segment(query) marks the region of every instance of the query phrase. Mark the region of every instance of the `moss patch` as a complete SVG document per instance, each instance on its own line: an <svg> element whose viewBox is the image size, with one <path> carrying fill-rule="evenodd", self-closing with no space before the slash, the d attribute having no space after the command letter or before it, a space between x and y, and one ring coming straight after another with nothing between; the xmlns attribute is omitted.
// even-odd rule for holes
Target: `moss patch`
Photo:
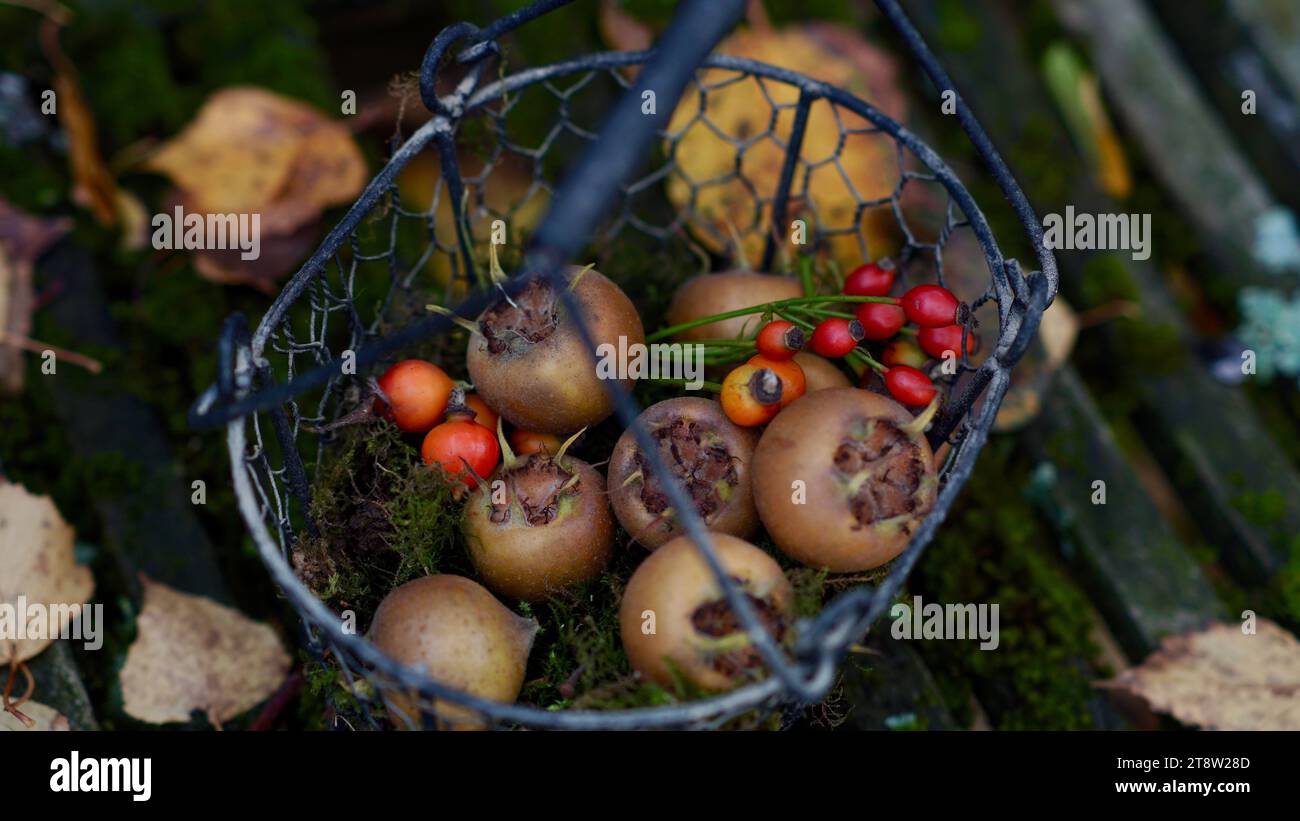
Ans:
<svg viewBox="0 0 1300 821"><path fill-rule="evenodd" d="M1027 484L1029 467L1017 458L1013 439L995 439L988 444L952 514L922 559L913 578L912 591L933 602L996 602L1000 608L1000 645L998 651L984 652L973 642L917 642L918 649L938 680L946 702L966 724L971 720L969 698L973 693L998 729L1081 729L1093 726L1089 708L1092 678L1101 673L1089 666L1097 651L1088 637L1091 629L1087 600L1047 548L1055 540L1027 500L1005 490Z"/></svg>
<svg viewBox="0 0 1300 821"><path fill-rule="evenodd" d="M316 537L300 536L292 554L295 568L314 593L335 610L353 609L359 631L366 629L380 600L393 588L413 578L433 573L453 573L475 578L462 533L463 506L450 482L420 462L414 441L388 423L377 421L342 429L323 454L319 476L313 488L312 517L320 533ZM625 583L646 553L620 531L613 561L599 579L537 603L503 602L518 612L535 618L541 625L531 653L521 701L545 709L611 710L676 704L708 695L680 678L669 688L636 677L621 646L618 613ZM309 662L307 697L315 706L303 716L328 725L337 715L348 721L360 711L357 696L340 678L335 663ZM800 615L812 615L821 606L824 576L811 572L796 575ZM576 444L574 453L597 462L613 445L602 437ZM772 716L748 714L728 723L733 728L771 726Z"/></svg>

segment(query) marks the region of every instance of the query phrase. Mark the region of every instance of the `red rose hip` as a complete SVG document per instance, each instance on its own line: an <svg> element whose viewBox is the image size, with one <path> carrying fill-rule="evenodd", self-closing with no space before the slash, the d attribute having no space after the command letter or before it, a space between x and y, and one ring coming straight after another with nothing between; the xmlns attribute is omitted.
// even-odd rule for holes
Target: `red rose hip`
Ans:
<svg viewBox="0 0 1300 821"><path fill-rule="evenodd" d="M891 338L896 335L906 322L905 312L899 305L882 303L863 303L856 309L856 316L863 329L864 338L872 340L883 340Z"/></svg>
<svg viewBox="0 0 1300 821"><path fill-rule="evenodd" d="M841 317L832 317L823 320L814 330L810 342L810 346L814 352L823 357L832 358L842 357L850 352L864 336L864 330L859 322L847 320Z"/></svg>
<svg viewBox="0 0 1300 821"><path fill-rule="evenodd" d="M950 291L939 285L927 284L913 287L901 298L901 304L908 320L922 327L939 327L957 324L960 303Z"/></svg>
<svg viewBox="0 0 1300 821"><path fill-rule="evenodd" d="M928 405L938 392L927 375L918 369L904 365L897 365L885 371L884 378L886 386L893 398L904 405L917 406Z"/></svg>
<svg viewBox="0 0 1300 821"><path fill-rule="evenodd" d="M767 323L759 332L756 338L756 348L761 355L769 359L780 361L791 359L804 346L805 336L801 328L786 320L777 319Z"/></svg>
<svg viewBox="0 0 1300 821"><path fill-rule="evenodd" d="M852 271L845 279L843 293L847 295L858 296L886 296L893 287L896 271L892 263L888 259L877 262L870 262L862 265Z"/></svg>
<svg viewBox="0 0 1300 821"><path fill-rule="evenodd" d="M923 351L932 357L942 359L947 351L952 351L954 356L959 357L962 348L963 326L959 325L950 325L939 327L923 327L918 330L917 341ZM976 350L977 342L976 336L973 333L966 335L966 353L972 353Z"/></svg>

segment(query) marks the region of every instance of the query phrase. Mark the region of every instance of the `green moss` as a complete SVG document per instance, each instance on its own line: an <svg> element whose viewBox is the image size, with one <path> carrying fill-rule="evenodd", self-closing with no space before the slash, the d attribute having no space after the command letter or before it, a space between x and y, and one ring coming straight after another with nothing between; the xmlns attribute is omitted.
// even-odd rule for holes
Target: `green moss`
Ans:
<svg viewBox="0 0 1300 821"><path fill-rule="evenodd" d="M1140 290L1130 275L1126 261L1117 253L1099 252L1088 256L1079 285L1079 291L1083 308L1093 308L1117 300L1140 302Z"/></svg>
<svg viewBox="0 0 1300 821"><path fill-rule="evenodd" d="M797 618L812 618L820 611L827 595L828 572L823 569L816 569L804 567L792 567L785 572L794 590L794 610Z"/></svg>
<svg viewBox="0 0 1300 821"><path fill-rule="evenodd" d="M454 488L422 463L415 447L390 423L378 421L345 428L323 455L320 475L313 489L311 516L320 534L315 537L302 533L293 556L306 582L323 601L339 609L355 609L361 622L366 624L380 598L393 588L415 577L440 572L466 572L469 564L459 549L462 507L456 501Z"/></svg>
<svg viewBox="0 0 1300 821"><path fill-rule="evenodd" d="M960 0L939 0L938 16L940 28L938 40L942 48L954 51L969 51L978 44L982 36L982 25L980 19Z"/></svg>
<svg viewBox="0 0 1300 821"><path fill-rule="evenodd" d="M1116 348L1125 352L1128 367L1132 372L1150 374L1172 373L1184 368L1189 362L1188 348L1180 330L1171 323L1153 323L1130 319L1120 319L1115 322Z"/></svg>
<svg viewBox="0 0 1300 821"><path fill-rule="evenodd" d="M1091 679L1100 672L1089 667L1097 651L1088 637L1091 629L1087 600L1046 547L1055 540L1027 501L1006 489L1027 484L1028 467L1017 459L1014 440L996 438L987 446L957 506L918 566L911 589L932 602L996 602L1000 609L1000 649L984 652L971 642L917 642L917 646L940 685L946 703L969 723L969 695L974 694L998 729L1077 729L1090 727Z"/></svg>
<svg viewBox="0 0 1300 821"><path fill-rule="evenodd" d="M1262 527L1275 527L1285 519L1287 508L1286 497L1274 488L1262 491L1246 491L1234 496L1229 502L1252 524Z"/></svg>
<svg viewBox="0 0 1300 821"><path fill-rule="evenodd" d="M1277 573L1271 584L1271 595L1276 604L1275 610L1281 618L1287 622L1292 629L1300 629L1300 534L1296 534L1292 539L1289 548L1289 557L1286 563Z"/></svg>

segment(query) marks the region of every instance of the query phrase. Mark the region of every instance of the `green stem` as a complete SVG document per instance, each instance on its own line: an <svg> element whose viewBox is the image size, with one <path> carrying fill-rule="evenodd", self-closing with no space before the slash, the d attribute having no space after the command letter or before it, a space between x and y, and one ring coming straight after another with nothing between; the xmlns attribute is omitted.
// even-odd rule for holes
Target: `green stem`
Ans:
<svg viewBox="0 0 1300 821"><path fill-rule="evenodd" d="M681 332L723 320L768 312L778 313L780 309L814 304L871 302L897 304L897 298L885 297L832 295L828 296L807 296L786 299L712 315L658 330L647 337L647 343L656 342Z"/></svg>
<svg viewBox="0 0 1300 821"><path fill-rule="evenodd" d="M754 341L751 339L721 339L717 340L708 340L685 344L698 345L702 345L706 347L737 347L754 348Z"/></svg>
<svg viewBox="0 0 1300 821"><path fill-rule="evenodd" d="M815 295L815 285L813 280L812 259L810 255L803 255L800 260L800 277L802 284L804 297L810 297Z"/></svg>
<svg viewBox="0 0 1300 821"><path fill-rule="evenodd" d="M850 362L850 366L854 362L871 367L876 370L882 372L887 369L884 365L875 360L867 351L861 348L854 348L846 357ZM793 312L777 310L776 314L790 321L809 332L813 330L814 326ZM873 298L861 298L865 299L875 299Z"/></svg>
<svg viewBox="0 0 1300 821"><path fill-rule="evenodd" d="M669 378L646 378L639 381L682 387L686 387L695 384L692 380ZM708 391L714 393L720 393L722 389L721 384L709 381L701 381L698 385L699 389Z"/></svg>
<svg viewBox="0 0 1300 821"><path fill-rule="evenodd" d="M850 356L854 356L866 365L881 373L889 369L885 366L876 360L868 353L864 349L856 348L850 352Z"/></svg>
<svg viewBox="0 0 1300 821"><path fill-rule="evenodd" d="M809 315L823 318L836 317L851 320L856 318L855 314L822 308L804 307L795 309Z"/></svg>

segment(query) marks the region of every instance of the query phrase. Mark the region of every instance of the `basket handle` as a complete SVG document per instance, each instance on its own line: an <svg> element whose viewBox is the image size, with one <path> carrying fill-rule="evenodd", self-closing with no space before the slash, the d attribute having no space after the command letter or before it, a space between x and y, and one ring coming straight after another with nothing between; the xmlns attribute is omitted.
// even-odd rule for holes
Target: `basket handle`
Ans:
<svg viewBox="0 0 1300 821"><path fill-rule="evenodd" d="M1044 306L1049 305L1057 293L1059 278L1054 256L1043 244L1043 229L1039 218L1004 160L961 96L936 57L896 0L875 0L877 6L894 27L937 89L953 92L956 114L959 122L1011 205L1033 242L1041 273L1045 277L1047 287ZM1014 359L1004 363L1008 365L1014 364Z"/></svg>

